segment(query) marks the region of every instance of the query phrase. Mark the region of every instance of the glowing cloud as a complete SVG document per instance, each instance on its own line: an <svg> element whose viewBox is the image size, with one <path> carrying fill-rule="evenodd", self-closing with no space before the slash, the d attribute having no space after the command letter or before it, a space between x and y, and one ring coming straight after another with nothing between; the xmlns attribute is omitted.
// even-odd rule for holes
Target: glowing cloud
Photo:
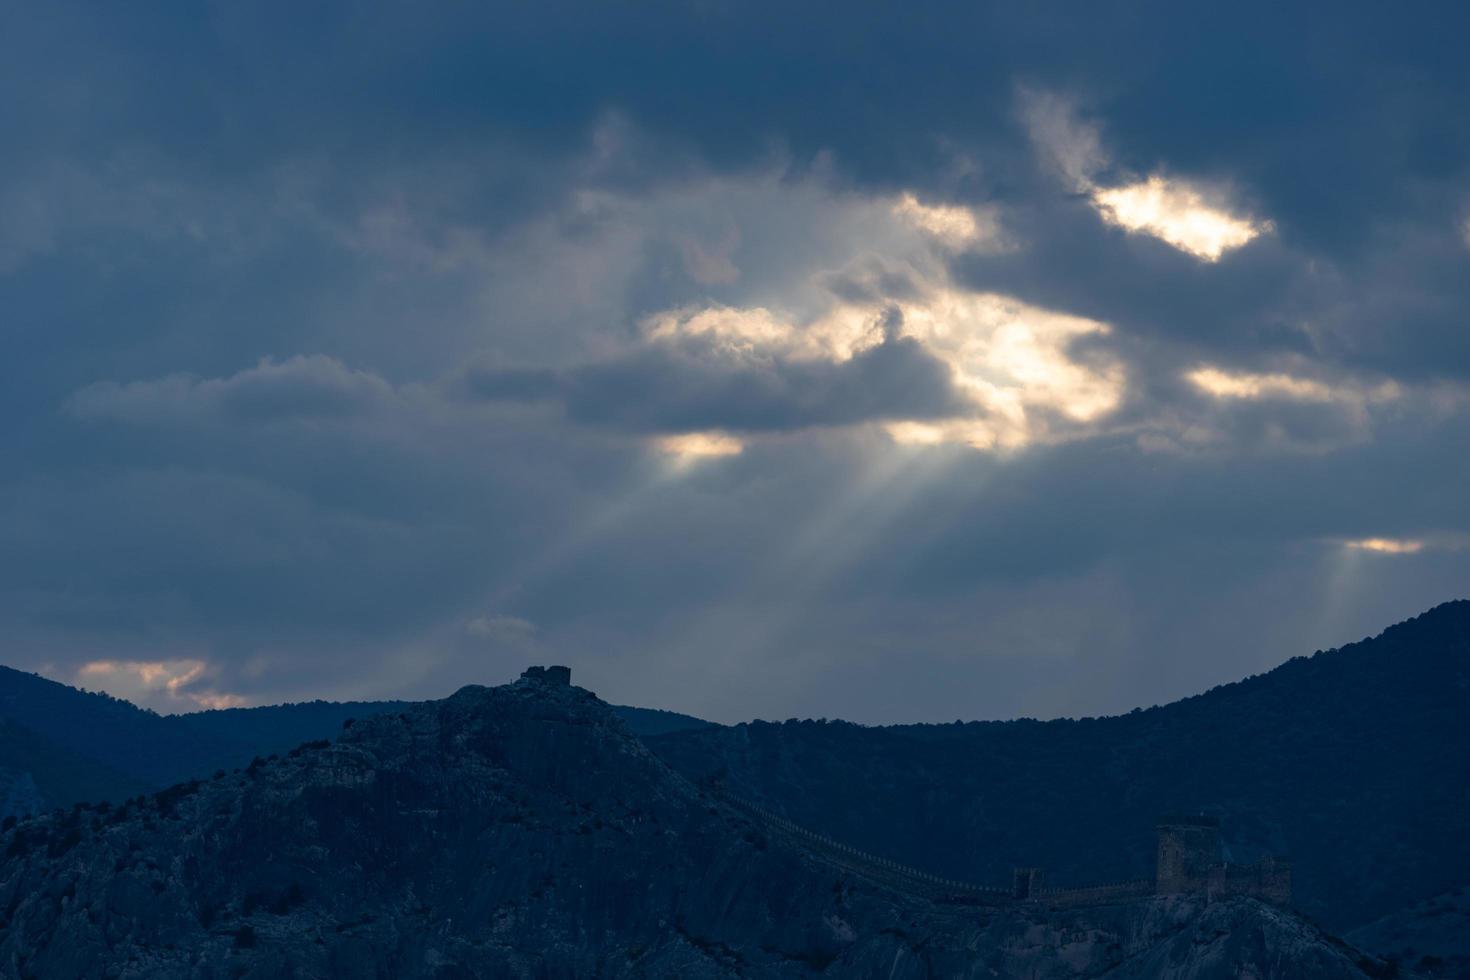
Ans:
<svg viewBox="0 0 1470 980"><path fill-rule="evenodd" d="M78 684L98 685L116 696L178 710L213 709L244 706L247 700L237 695L219 692L208 688L209 664L203 660L186 658L162 661L100 660L87 662L75 671L75 679Z"/></svg>
<svg viewBox="0 0 1470 980"><path fill-rule="evenodd" d="M1190 382L1213 397L1225 399L1259 399L1271 397L1313 401L1329 401L1333 399L1333 390L1324 383L1280 373L1259 374L1253 373L1229 373L1213 367L1202 367L1189 372L1185 376Z"/></svg>
<svg viewBox="0 0 1470 980"><path fill-rule="evenodd" d="M1330 385L1324 382L1283 373L1227 372L1214 367L1204 366L1187 372L1184 378L1214 398L1259 400L1272 398L1305 401L1359 404L1372 401L1388 401L1399 397L1402 389L1392 381L1368 387L1348 381Z"/></svg>
<svg viewBox="0 0 1470 980"><path fill-rule="evenodd" d="M737 455L744 450L743 441L722 432L694 432L659 437L654 443L659 451L674 457L681 462L691 462L707 458L715 458Z"/></svg>
<svg viewBox="0 0 1470 980"><path fill-rule="evenodd" d="M894 214L949 247L960 248L987 237L992 237L997 233L992 219L983 225L974 211L964 207L948 205L928 205L921 203L913 193L904 193L893 207Z"/></svg>
<svg viewBox="0 0 1470 980"><path fill-rule="evenodd" d="M945 248L1008 248L995 215L987 210L921 201L913 192L862 205L862 226L846 237L858 253L764 304L747 306L691 305L655 313L640 323L647 344L687 344L741 361L822 361L839 364L891 341L913 341L950 368L952 387L962 396L951 418L869 414L895 441L910 445L964 444L983 449L1014 449L1039 440L1063 437L1079 426L1094 423L1121 404L1127 376L1121 362L1096 345L1081 355L1078 342L1111 334L1107 323L1034 306L1010 296L959 288L950 278ZM692 433L658 440L661 451L685 460L740 452L740 440L726 433ZM1096 157L1086 144L1066 156L1074 170ZM1039 116L1049 118L1062 110L1050 103L1037 103ZM1054 128L1066 129L1069 120L1059 116ZM841 290L827 285L833 279L843 282Z"/></svg>
<svg viewBox="0 0 1470 980"><path fill-rule="evenodd" d="M978 450L995 450L1002 445L1001 435L996 428L982 421L970 419L950 419L937 422L922 422L909 420L885 423L882 428L894 442L900 445L920 447L931 447L953 444L965 445Z"/></svg>
<svg viewBox="0 0 1470 980"><path fill-rule="evenodd" d="M1400 555L1417 553L1423 549L1425 545L1423 541L1415 539L1399 539L1375 538L1344 541L1345 546L1352 549L1388 554Z"/></svg>
<svg viewBox="0 0 1470 980"><path fill-rule="evenodd" d="M645 336L653 341L674 339L681 336L707 337L716 341L721 346L736 351L749 351L759 348L786 348L796 337L790 325L765 308L736 308L716 306L699 309L684 309L665 311L645 320L642 325Z"/></svg>
<svg viewBox="0 0 1470 980"><path fill-rule="evenodd" d="M914 421L898 421L885 424L883 427L893 441L905 445L928 446L938 445L954 440L954 433L948 425Z"/></svg>
<svg viewBox="0 0 1470 980"><path fill-rule="evenodd" d="M1107 335L1111 329L1104 323L1031 306L1011 297L988 293L974 294L945 289L937 291L924 302L903 305L903 333L921 341L932 353L949 363L960 386L968 392L986 416L986 425L978 428L974 420L965 420L955 429L966 443L977 444L977 433L984 431L1001 446L1018 446L1044 435L1036 410L1055 412L1078 422L1091 421L1118 406L1125 381L1121 366L1108 359L1085 364L1071 358L1069 348L1078 337Z"/></svg>
<svg viewBox="0 0 1470 980"><path fill-rule="evenodd" d="M654 341L699 335L736 354L844 361L884 341L890 332L919 342L929 353L948 364L958 387L974 402L974 414L950 419L894 420L884 427L895 440L909 444L963 443L983 449L1019 447L1048 435L1048 418L1061 417L1081 424L1095 420L1119 405L1126 380L1120 363L1100 355L1086 362L1074 360L1069 349L1078 338L1108 335L1108 324L1032 306L1011 297L938 287L921 297L884 306L843 303L807 324L783 319L764 308L681 310L660 314L645 322L645 336ZM696 433L660 439L661 450L682 457L728 455L740 451L739 441L725 434Z"/></svg>
<svg viewBox="0 0 1470 980"><path fill-rule="evenodd" d="M1141 182L1116 188L1096 189L1092 192L1092 202L1105 219L1130 231L1148 233L1183 251L1210 262L1218 261L1225 252L1241 247L1271 228L1270 223L1234 216L1222 209L1207 203L1203 196L1189 186L1154 175Z"/></svg>
<svg viewBox="0 0 1470 980"><path fill-rule="evenodd" d="M1065 96L1023 88L1018 91L1019 111L1044 162L1073 192L1085 195L1104 219L1129 231L1150 234L1175 247L1210 263L1273 228L1271 222L1233 215L1219 202L1210 200L1198 187L1157 174L1119 186L1100 187L1097 177L1107 169L1108 161L1097 125L1080 117L1077 106Z"/></svg>

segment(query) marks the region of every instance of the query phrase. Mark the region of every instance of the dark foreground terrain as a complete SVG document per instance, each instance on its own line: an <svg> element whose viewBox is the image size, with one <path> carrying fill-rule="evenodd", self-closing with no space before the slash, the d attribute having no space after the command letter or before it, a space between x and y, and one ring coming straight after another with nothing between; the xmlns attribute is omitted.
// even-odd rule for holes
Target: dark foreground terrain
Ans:
<svg viewBox="0 0 1470 980"><path fill-rule="evenodd" d="M467 687L452 697L356 722L334 743L312 743L279 759L112 807L82 807L23 821L0 837L0 975L19 978L556 977L1004 977L1351 978L1388 976L1386 964L1326 935L1293 913L1246 899L1155 898L1062 911L1031 904L987 907L906 892L839 865L694 786L643 746L606 704L578 688L525 679L502 688Z"/></svg>
<svg viewBox="0 0 1470 980"><path fill-rule="evenodd" d="M868 727L839 722L756 723L650 737L650 747L696 784L718 779L737 793L813 830L927 870L979 881L1002 881L1013 866L1041 865L1059 882L1126 879L1152 867L1155 817L1178 809L1219 816L1233 861L1250 862L1266 854L1288 855L1294 863L1294 906L1335 931L1349 931L1470 882L1470 603L1446 603L1363 642L1289 661L1270 672L1168 705L1108 718Z"/></svg>

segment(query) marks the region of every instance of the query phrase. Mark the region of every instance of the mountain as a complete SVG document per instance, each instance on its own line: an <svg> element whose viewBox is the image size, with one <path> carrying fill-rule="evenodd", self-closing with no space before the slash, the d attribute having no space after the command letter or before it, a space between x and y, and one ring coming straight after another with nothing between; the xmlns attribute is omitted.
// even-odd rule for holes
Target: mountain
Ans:
<svg viewBox="0 0 1470 980"><path fill-rule="evenodd" d="M1169 978L1304 977L1347 980L1386 976L1387 964L1330 937L1291 912L1244 898L1158 897L1072 909L999 901L982 904L900 883L898 873L854 858L844 860L683 780L644 746L606 704L544 671L499 688L467 687L450 698L356 721L334 743L312 742L275 760L112 807L80 807L23 821L0 838L0 970L23 979L379 977L445 980L485 977L888 977Z"/></svg>
<svg viewBox="0 0 1470 980"><path fill-rule="evenodd" d="M280 753L304 742L335 736L345 722L403 710L415 703L405 701L335 702L318 701L249 708L214 709L171 716L168 720L196 732L251 748L255 754ZM640 736L719 727L712 723L670 711L613 705L613 710L634 734Z"/></svg>
<svg viewBox="0 0 1470 980"><path fill-rule="evenodd" d="M1060 884L1115 880L1146 874L1153 861L1153 820L1165 812L1202 811L1221 817L1234 861L1281 853L1295 859L1296 906L1335 929L1354 929L1470 882L1470 840L1461 832L1470 797L1464 766L1470 743L1462 706L1470 701L1470 602L1444 605L1370 640L1291 661L1272 672L1172 704L1115 718L867 728L836 721L713 726L687 716L634 708L613 709L661 758L698 785L717 781L739 796L839 840L938 874L1001 885L1013 866L1045 865ZM0 817L86 801L117 801L182 780L248 766L252 758L283 754L294 744L336 736L345 720L410 710L405 702L311 703L161 717L118 700L0 667Z"/></svg>
<svg viewBox="0 0 1470 980"><path fill-rule="evenodd" d="M283 753L304 742L334 737L347 720L400 711L412 703L404 701L340 702L316 701L265 707L218 709L163 717L106 694L86 692L26 672L0 667L0 817L82 802L115 802L185 780L248 765L254 757ZM712 728L711 723L674 712L619 706L614 709L637 735ZM34 783L35 792L10 794L11 785L23 786Z"/></svg>
<svg viewBox="0 0 1470 980"><path fill-rule="evenodd" d="M714 723L680 713L659 709L652 709L623 706L613 706L613 710L635 736L642 737L688 731L701 731L722 727Z"/></svg>
<svg viewBox="0 0 1470 980"><path fill-rule="evenodd" d="M233 765L243 765L253 756L285 752L304 742L333 737L340 731L347 720L365 718L391 711L401 711L412 703L404 701L334 702L318 701L249 708L216 709L170 716L164 721L192 735L197 733L216 742L236 745L249 754ZM201 770L187 775L195 776L208 774Z"/></svg>
<svg viewBox="0 0 1470 980"><path fill-rule="evenodd" d="M0 716L0 818L102 798L121 799L156 788L138 779L121 773L35 733Z"/></svg>
<svg viewBox="0 0 1470 980"><path fill-rule="evenodd" d="M1470 886L1419 903L1355 930L1347 936L1356 946L1373 951L1392 963L1401 963L1420 977L1448 980L1470 980Z"/></svg>
<svg viewBox="0 0 1470 980"><path fill-rule="evenodd" d="M649 737L653 750L695 783L720 782L730 790L815 831L933 872L1000 884L1014 865L1041 865L1072 881L1132 878L1152 866L1154 818L1169 812L1205 812L1221 818L1236 861L1276 852L1294 858L1296 905L1331 926L1345 930L1470 881L1470 836L1464 833L1470 797L1466 760L1470 758L1470 601L1445 604L1360 643L1295 659L1266 674L1164 706L1113 718L884 727L822 722L757 723Z"/></svg>
<svg viewBox="0 0 1470 980"><path fill-rule="evenodd" d="M219 766L222 760L236 760L246 748L202 731L183 737L175 722L106 694L85 692L27 673L0 666L0 717L63 749L149 787L158 788ZM99 782L91 798L105 798L115 790L106 782Z"/></svg>

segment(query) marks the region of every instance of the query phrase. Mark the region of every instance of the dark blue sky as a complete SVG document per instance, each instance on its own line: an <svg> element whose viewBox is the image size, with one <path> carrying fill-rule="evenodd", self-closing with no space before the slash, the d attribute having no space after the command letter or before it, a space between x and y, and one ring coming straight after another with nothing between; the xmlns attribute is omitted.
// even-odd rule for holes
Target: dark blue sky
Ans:
<svg viewBox="0 0 1470 980"><path fill-rule="evenodd" d="M0 661L167 709L299 699L432 696L557 660L605 697L718 718L829 716L872 722L1112 712L1173 699L1363 635L1470 589L1470 72L1464 4L1233 4L1205 12L1179 5L750 3L524 4L31 4L0 2Z"/></svg>

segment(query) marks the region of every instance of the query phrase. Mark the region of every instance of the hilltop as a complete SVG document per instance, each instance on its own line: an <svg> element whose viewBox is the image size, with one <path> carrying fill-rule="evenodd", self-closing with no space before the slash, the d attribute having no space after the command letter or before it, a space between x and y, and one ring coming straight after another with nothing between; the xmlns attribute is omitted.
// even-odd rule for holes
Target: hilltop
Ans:
<svg viewBox="0 0 1470 980"><path fill-rule="evenodd" d="M1462 832L1470 803L1470 730L1464 714L1470 699L1470 601L1446 604L1362 642L1290 661L1273 671L1168 705L1112 718L871 727L838 722L755 723L648 738L649 746L696 784L714 781L802 825L927 870L1000 883L1016 865L1041 865L1079 881L1129 878L1152 865L1154 818L1170 811L1206 812L1221 817L1234 860L1250 861L1270 852L1294 858L1297 906L1337 928L1350 928L1470 881L1470 839Z"/></svg>
<svg viewBox="0 0 1470 980"><path fill-rule="evenodd" d="M163 716L103 693L83 691L34 674L0 666L0 818L86 802L115 802L190 779L246 766L255 758L284 753L301 743L336 736L345 721L405 710L412 702L397 700L346 702L315 701L249 708L218 709ZM715 727L709 722L668 711L619 706L613 709L639 735Z"/></svg>
<svg viewBox="0 0 1470 980"><path fill-rule="evenodd" d="M112 807L85 807L24 821L0 838L0 964L14 977L254 978L325 975L452 979L499 976L864 977L1174 977L1303 976L1347 980L1383 975L1385 964L1329 937L1293 914L1249 899L1152 898L1095 908L1060 910L1029 904L990 908L932 902L827 859L685 781L648 750L607 705L582 689L549 683L543 675L498 688L466 688L450 698L355 722L335 743L313 742L277 760Z"/></svg>

